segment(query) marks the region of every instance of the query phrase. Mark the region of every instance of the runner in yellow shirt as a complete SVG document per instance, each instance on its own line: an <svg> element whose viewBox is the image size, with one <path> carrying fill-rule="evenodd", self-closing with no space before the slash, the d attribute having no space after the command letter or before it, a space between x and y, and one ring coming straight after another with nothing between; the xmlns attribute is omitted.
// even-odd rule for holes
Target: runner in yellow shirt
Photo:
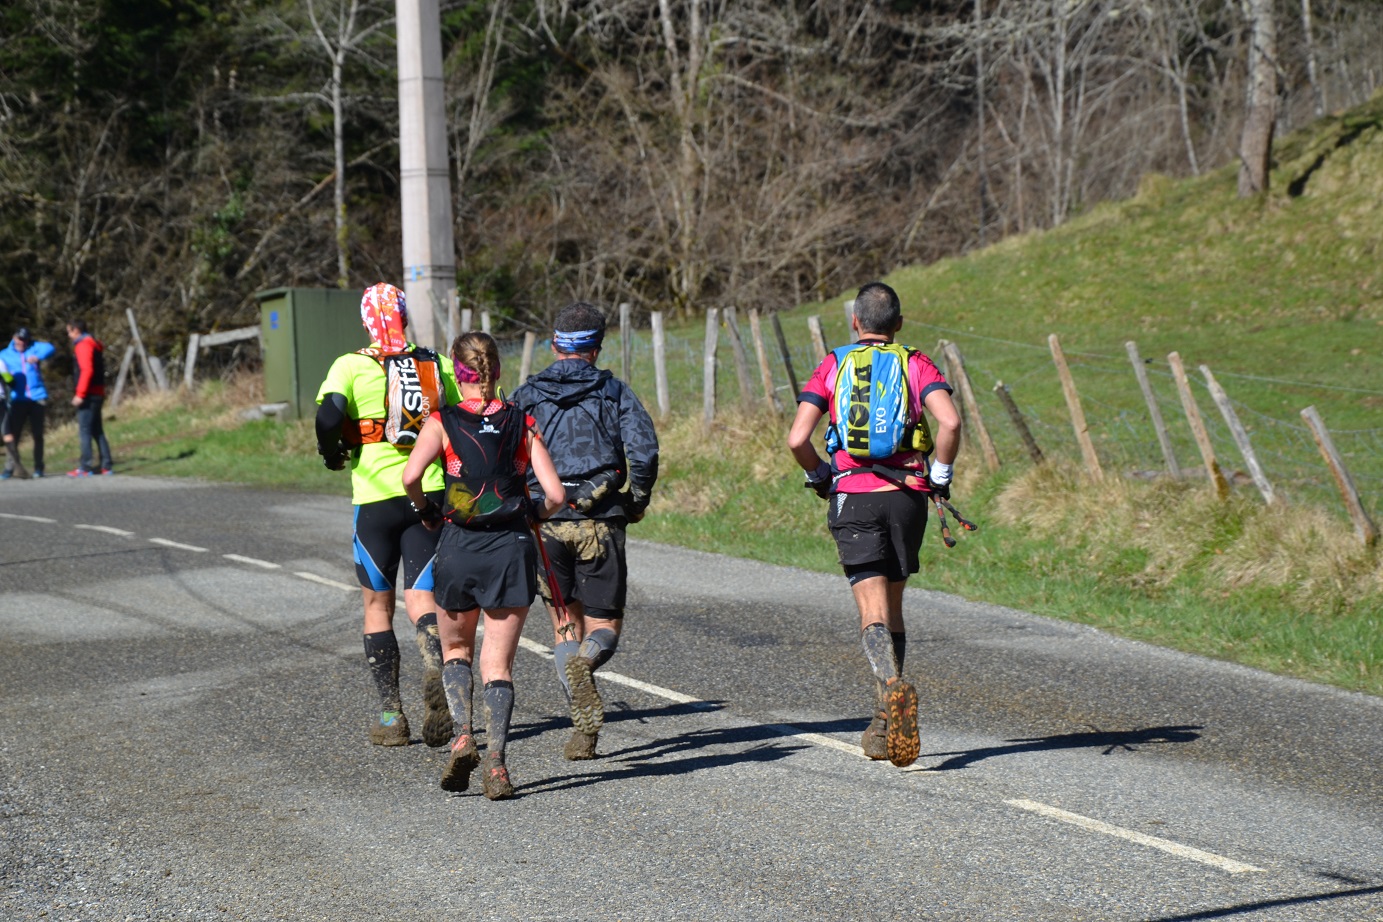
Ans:
<svg viewBox="0 0 1383 922"><path fill-rule="evenodd" d="M396 599L396 577L400 562L404 572L404 602L424 664L422 740L432 747L450 742L452 725L441 680L442 661L433 588L433 566L438 534L425 528L402 488L402 474L418 431L430 412L461 399L450 362L439 362L435 353L407 341L404 331L408 319L403 291L382 282L364 292L360 317L372 340L368 349L342 355L333 363L319 391L316 424L318 450L329 470L351 469L354 512L354 559L364 602L364 653L380 699L380 713L370 726L370 742L384 746L407 745L411 732L402 708L399 683L400 651L393 627ZM441 504L444 474L435 464L425 472L422 485L427 496Z"/></svg>

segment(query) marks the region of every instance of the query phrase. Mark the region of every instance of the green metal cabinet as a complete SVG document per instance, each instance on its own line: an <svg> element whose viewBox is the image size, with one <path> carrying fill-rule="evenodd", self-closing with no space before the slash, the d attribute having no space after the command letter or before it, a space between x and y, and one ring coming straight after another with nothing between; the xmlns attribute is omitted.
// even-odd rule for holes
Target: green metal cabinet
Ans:
<svg viewBox="0 0 1383 922"><path fill-rule="evenodd" d="M314 416L318 390L333 361L342 354L368 346L369 339L360 319L361 290L290 288L278 288L260 292L256 295L261 307L261 331L264 354L264 381L266 403L288 403L287 416L294 418Z"/></svg>

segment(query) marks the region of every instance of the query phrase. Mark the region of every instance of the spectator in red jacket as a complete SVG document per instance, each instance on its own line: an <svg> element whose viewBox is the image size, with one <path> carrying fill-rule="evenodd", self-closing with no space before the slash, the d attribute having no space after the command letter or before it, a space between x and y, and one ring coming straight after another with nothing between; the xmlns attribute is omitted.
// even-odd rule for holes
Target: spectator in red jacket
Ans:
<svg viewBox="0 0 1383 922"><path fill-rule="evenodd" d="M103 344L89 333L84 319L72 319L65 326L73 348L75 388L72 403L76 408L79 429L80 463L76 469L67 474L71 477L86 477L96 473L111 475L113 466L110 447L103 429L102 414L105 392L105 377ZM100 468L92 466L92 442L94 438L97 443L100 455Z"/></svg>

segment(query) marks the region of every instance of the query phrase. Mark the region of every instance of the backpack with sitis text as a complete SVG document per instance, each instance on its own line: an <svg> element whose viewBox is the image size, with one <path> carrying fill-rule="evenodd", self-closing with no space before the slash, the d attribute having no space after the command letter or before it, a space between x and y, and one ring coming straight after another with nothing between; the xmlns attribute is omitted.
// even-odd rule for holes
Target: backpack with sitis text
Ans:
<svg viewBox="0 0 1383 922"><path fill-rule="evenodd" d="M895 343L871 343L850 344L833 350L837 364L834 392L836 419L827 431L826 446L831 453L844 449L852 458L882 460L904 451L930 452L932 445L931 434L924 418L913 418L908 369L909 357L917 351Z"/></svg>
<svg viewBox="0 0 1383 922"><path fill-rule="evenodd" d="M358 351L380 363L386 378L384 418L359 420L359 439L352 444L366 444L383 441L402 447L412 447L428 416L443 406L443 388L440 362L435 351L418 346L407 352L387 353L371 347Z"/></svg>

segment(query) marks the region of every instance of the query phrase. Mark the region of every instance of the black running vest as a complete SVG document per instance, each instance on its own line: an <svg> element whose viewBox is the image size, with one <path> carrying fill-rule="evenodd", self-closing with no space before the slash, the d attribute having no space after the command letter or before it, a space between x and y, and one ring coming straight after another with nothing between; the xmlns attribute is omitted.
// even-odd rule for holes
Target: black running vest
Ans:
<svg viewBox="0 0 1383 922"><path fill-rule="evenodd" d="M459 527L485 528L531 517L531 507L526 488L526 473L518 469L516 460L526 434L525 415L516 405L505 403L495 412L484 415L473 413L456 406L444 406L440 412L440 419L450 445L445 454L445 485L443 515ZM458 462L461 473L453 474Z"/></svg>

